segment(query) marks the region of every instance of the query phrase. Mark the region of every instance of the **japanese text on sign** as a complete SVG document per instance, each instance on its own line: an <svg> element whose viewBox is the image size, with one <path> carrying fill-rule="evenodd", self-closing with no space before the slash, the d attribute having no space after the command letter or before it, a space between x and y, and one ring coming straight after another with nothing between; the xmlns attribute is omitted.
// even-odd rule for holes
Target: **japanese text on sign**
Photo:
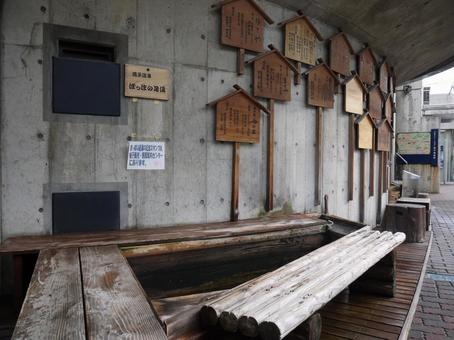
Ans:
<svg viewBox="0 0 454 340"><path fill-rule="evenodd" d="M150 99L165 100L169 100L170 80L170 72L165 69L153 68L145 66L133 65L126 64L125 67L125 96L130 97L145 98Z"/></svg>
<svg viewBox="0 0 454 340"><path fill-rule="evenodd" d="M165 142L129 142L128 152L127 169L130 170L165 170Z"/></svg>

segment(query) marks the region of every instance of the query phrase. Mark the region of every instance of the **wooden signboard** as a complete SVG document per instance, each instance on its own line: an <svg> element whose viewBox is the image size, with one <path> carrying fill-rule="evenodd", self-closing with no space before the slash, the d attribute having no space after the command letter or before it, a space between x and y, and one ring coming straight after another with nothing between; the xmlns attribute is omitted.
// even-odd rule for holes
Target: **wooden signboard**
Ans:
<svg viewBox="0 0 454 340"><path fill-rule="evenodd" d="M366 47L358 53L358 57L359 73L360 79L366 84L371 86L374 82L375 78L375 74L376 60L374 55L370 48Z"/></svg>
<svg viewBox="0 0 454 340"><path fill-rule="evenodd" d="M357 149L365 149L369 150L373 149L374 127L374 123L369 114L360 115L355 122L357 127Z"/></svg>
<svg viewBox="0 0 454 340"><path fill-rule="evenodd" d="M330 68L335 72L346 76L350 75L350 61L351 57L354 53L353 49L347 37L344 32L340 32L335 35L329 39L330 41L329 56L330 64Z"/></svg>
<svg viewBox="0 0 454 340"><path fill-rule="evenodd" d="M308 77L307 92L307 96L308 104L313 106L330 108L334 108L334 103L335 87L338 83L338 80L336 76L325 63L322 62L316 66L310 69L307 73Z"/></svg>
<svg viewBox="0 0 454 340"><path fill-rule="evenodd" d="M238 73L242 75L244 67L244 56L245 50L256 52L261 52L265 49L263 45L264 39L264 29L265 21L272 25L273 21L253 0L225 0L220 3L221 9L221 42L222 44L238 48Z"/></svg>
<svg viewBox="0 0 454 340"><path fill-rule="evenodd" d="M125 82L124 95L127 97L131 97L161 100L168 100L171 86L170 81L170 71L166 69L156 68L145 66L126 64L125 67Z"/></svg>
<svg viewBox="0 0 454 340"><path fill-rule="evenodd" d="M285 30L285 50L284 55L288 58L303 63L315 66L317 57L316 54L316 42L317 40L321 41L323 38L308 18L307 16L303 15L301 11L298 11L298 15L286 21L279 23L279 26L283 26Z"/></svg>
<svg viewBox="0 0 454 340"><path fill-rule="evenodd" d="M253 70L254 96L284 101L291 101L291 70L296 74L298 71L280 52L271 45L270 46L271 51L266 52L246 62L246 64L253 63Z"/></svg>
<svg viewBox="0 0 454 340"><path fill-rule="evenodd" d="M379 83L381 91L387 93L391 92L390 88L389 90L390 71L389 67L386 61L384 61L380 64L379 69Z"/></svg>
<svg viewBox="0 0 454 340"><path fill-rule="evenodd" d="M269 110L263 106L243 89L237 85L233 85L236 91L208 104L210 106L216 106L216 140L220 141L233 142L232 165L232 187L231 210L231 221L237 221L239 217L239 194L240 172L240 142L253 143L259 143L260 139L260 110L269 113Z"/></svg>
<svg viewBox="0 0 454 340"><path fill-rule="evenodd" d="M391 124L392 122L394 108L394 106L391 94L388 94L386 98L384 106L385 117Z"/></svg>
<svg viewBox="0 0 454 340"><path fill-rule="evenodd" d="M368 109L369 113L376 124L380 121L381 121L383 114L383 99L384 101L383 95L378 85L375 85L369 88L368 97Z"/></svg>
<svg viewBox="0 0 454 340"><path fill-rule="evenodd" d="M364 107L363 106L364 99L364 95L367 91L367 90L358 76L358 75L354 74L353 76L346 79L344 84L345 88L344 95L344 103L346 112L360 115L363 114Z"/></svg>
<svg viewBox="0 0 454 340"><path fill-rule="evenodd" d="M392 128L388 120L384 119L378 124L377 129L377 143L376 143L378 152L379 151L384 151L388 152L391 151L391 142Z"/></svg>

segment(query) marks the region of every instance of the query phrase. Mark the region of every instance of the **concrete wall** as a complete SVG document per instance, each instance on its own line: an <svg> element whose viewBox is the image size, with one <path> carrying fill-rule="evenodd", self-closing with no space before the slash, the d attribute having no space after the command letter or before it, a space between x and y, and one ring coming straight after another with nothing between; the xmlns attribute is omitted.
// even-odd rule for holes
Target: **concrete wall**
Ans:
<svg viewBox="0 0 454 340"><path fill-rule="evenodd" d="M21 234L41 234L50 232L49 219L48 188L53 186L102 185L106 183L122 183L127 185L127 228L227 220L230 212L232 146L227 143L217 143L214 139L214 110L205 107L206 103L228 93L236 82L248 90L251 84L250 69L241 77L236 76L236 50L219 45L219 12L210 8L214 0L38 0L4 0L2 13L1 110L1 169L2 195L1 199L2 239ZM128 125L97 124L88 118L86 122L44 121L43 97L50 88L43 88L43 22L125 34L129 37L129 62L170 68L173 76L173 98L167 102L128 99ZM294 211L307 212L321 209L314 206L314 145L315 109L305 104L306 83L293 88L293 101L276 105L275 207L280 210L284 205L291 206ZM335 108L324 112L324 136L323 195L329 195L329 212L355 220L359 219L359 152L355 153L355 200L347 203L347 178L348 116L342 110L341 93L335 98ZM265 199L266 134L262 132L262 143L255 145L241 145L240 218L256 217L262 213ZM166 171L126 171L127 136L137 140L166 140ZM258 1L276 22L293 16L293 12L270 2ZM275 26L266 28L265 45L272 43L279 48L283 47L281 30ZM372 224L376 221L377 194L366 201L365 221ZM335 28L314 20L315 25L326 39L335 33ZM318 55L327 60L326 44L319 44ZM352 44L357 52L362 45L352 37ZM266 132L266 119L262 115L262 131ZM369 160L366 154L366 186ZM356 65L352 57L352 69Z"/></svg>
<svg viewBox="0 0 454 340"><path fill-rule="evenodd" d="M425 116L422 109L423 105L423 97L422 80L408 84L410 90L404 91L404 86L396 87L396 110L397 114L396 123L396 133L407 132L429 132L433 129L439 129L441 118L432 116ZM430 192L434 193L439 192L439 167L435 167L425 164L411 164L403 166L403 169L417 174L421 176L419 190L422 192Z"/></svg>

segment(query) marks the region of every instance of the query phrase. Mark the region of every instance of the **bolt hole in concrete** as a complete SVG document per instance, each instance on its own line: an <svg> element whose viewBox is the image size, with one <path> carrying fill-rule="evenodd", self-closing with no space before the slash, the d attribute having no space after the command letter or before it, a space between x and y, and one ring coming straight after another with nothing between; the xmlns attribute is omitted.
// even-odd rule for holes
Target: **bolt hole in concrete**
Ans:
<svg viewBox="0 0 454 340"><path fill-rule="evenodd" d="M426 277L431 279L435 281L439 281L454 282L454 275L444 274L438 274L428 273L427 272Z"/></svg>
<svg viewBox="0 0 454 340"><path fill-rule="evenodd" d="M168 202L163 203L166 205L164 206L169 206L171 204Z"/></svg>

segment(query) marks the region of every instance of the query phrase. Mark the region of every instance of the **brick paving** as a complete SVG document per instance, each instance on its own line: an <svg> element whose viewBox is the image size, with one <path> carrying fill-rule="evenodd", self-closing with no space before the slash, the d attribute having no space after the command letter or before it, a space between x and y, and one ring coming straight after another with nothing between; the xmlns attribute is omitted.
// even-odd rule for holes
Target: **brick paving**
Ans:
<svg viewBox="0 0 454 340"><path fill-rule="evenodd" d="M432 196L432 218L433 238L432 247L427 268L427 272L422 289L418 306L412 326L410 338L415 339L433 340L438 339L454 339L454 282L446 281L454 278L454 186L450 185L441 187L441 194ZM430 274L440 274L433 277Z"/></svg>

